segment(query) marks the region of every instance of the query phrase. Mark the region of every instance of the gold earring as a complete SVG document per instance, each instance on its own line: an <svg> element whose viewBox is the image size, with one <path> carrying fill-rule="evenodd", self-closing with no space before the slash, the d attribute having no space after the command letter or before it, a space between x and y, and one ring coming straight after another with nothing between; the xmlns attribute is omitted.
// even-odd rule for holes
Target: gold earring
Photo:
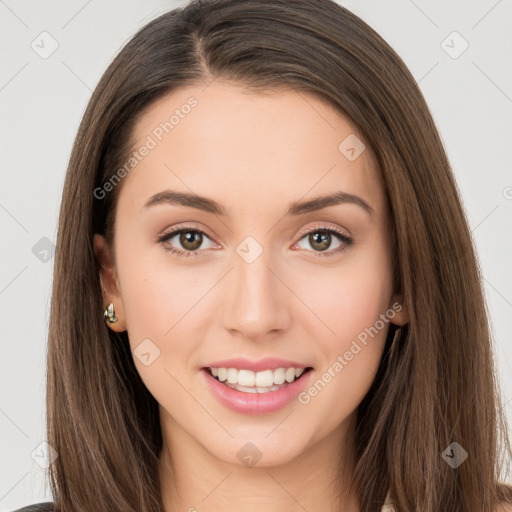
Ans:
<svg viewBox="0 0 512 512"><path fill-rule="evenodd" d="M112 324L116 322L117 322L118 318L115 316L114 307L113 303L110 303L108 307L105 309L104 314L104 319L109 322L108 323Z"/></svg>

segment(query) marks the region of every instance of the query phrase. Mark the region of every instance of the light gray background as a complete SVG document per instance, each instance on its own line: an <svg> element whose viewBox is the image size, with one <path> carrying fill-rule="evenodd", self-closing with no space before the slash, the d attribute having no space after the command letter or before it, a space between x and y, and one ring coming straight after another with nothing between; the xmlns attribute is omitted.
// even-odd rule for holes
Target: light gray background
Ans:
<svg viewBox="0 0 512 512"><path fill-rule="evenodd" d="M72 143L91 92L114 55L136 30L158 15L187 2L155 0L66 1L0 0L0 49L1 163L0 216L2 239L0 286L0 308L2 324L0 408L0 511L9 511L29 503L52 499L45 485L45 471L35 462L46 450L39 444L45 440L45 359L53 260L44 237L55 243L62 187ZM512 424L512 273L510 267L512 260L512 67L512 0L451 1L401 0L354 0L341 2L377 30L403 58L420 85L438 125L462 195L482 267L488 304L496 336L495 352L508 418ZM41 52L50 50L53 37L59 48L45 59L31 48L33 44ZM466 40L469 48L457 57ZM45 30L51 36L39 36Z"/></svg>

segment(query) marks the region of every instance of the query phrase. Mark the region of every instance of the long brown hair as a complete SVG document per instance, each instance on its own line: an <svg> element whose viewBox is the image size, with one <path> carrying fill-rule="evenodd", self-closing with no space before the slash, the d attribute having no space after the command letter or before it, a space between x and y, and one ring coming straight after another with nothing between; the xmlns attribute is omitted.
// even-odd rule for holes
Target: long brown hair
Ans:
<svg viewBox="0 0 512 512"><path fill-rule="evenodd" d="M49 335L47 379L47 438L59 456L48 469L56 507L63 511L157 512L163 510L157 468L162 442L157 403L141 381L134 364L126 332L117 335L105 326L98 264L93 253L93 234L100 233L112 240L116 203L121 185L100 198L94 193L112 178L133 151L133 126L154 101L182 86L208 83L219 78L243 85L256 92L285 87L325 99L349 119L371 149L389 201L392 226L395 289L402 291L409 321L394 344L390 330L379 369L371 389L358 408L355 477L362 512L379 511L388 490L397 510L429 512L450 511L493 512L500 500L512 502L512 490L501 482L503 461L512 457L493 361L490 330L482 289L482 281L468 225L445 151L424 98L408 69L386 42L362 20L331 0L202 0L171 11L148 23L126 44L104 73L88 104L73 147L63 193L56 249ZM455 469L441 455L455 441L469 456Z"/></svg>

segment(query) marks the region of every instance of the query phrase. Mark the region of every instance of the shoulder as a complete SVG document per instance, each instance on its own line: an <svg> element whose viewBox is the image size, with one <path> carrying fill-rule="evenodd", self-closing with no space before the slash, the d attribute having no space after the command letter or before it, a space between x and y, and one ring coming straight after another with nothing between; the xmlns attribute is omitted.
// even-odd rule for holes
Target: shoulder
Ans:
<svg viewBox="0 0 512 512"><path fill-rule="evenodd" d="M42 502L40 503L32 504L16 510L12 512L54 512L54 502Z"/></svg>
<svg viewBox="0 0 512 512"><path fill-rule="evenodd" d="M502 503L497 507L496 512L512 512L512 503Z"/></svg>

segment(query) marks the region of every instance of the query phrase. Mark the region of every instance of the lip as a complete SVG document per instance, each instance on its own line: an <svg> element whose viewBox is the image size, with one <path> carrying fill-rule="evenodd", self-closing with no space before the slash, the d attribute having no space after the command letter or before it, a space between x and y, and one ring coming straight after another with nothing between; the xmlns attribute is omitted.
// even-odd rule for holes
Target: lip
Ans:
<svg viewBox="0 0 512 512"><path fill-rule="evenodd" d="M291 403L306 386L313 371L306 371L297 379L293 382L275 391L271 391L266 393L248 393L236 390L225 385L212 376L207 368L202 368L200 373L206 384L216 399L223 405L231 410L241 413L248 414L265 414L274 412L279 410Z"/></svg>
<svg viewBox="0 0 512 512"><path fill-rule="evenodd" d="M312 367L312 365L306 365L296 362L273 357L268 357L258 360L251 360L243 358L238 358L213 362L203 367L206 368L231 368L251 370L255 372L261 371L269 369L274 370L278 368L288 368L292 367L297 368L304 368Z"/></svg>

